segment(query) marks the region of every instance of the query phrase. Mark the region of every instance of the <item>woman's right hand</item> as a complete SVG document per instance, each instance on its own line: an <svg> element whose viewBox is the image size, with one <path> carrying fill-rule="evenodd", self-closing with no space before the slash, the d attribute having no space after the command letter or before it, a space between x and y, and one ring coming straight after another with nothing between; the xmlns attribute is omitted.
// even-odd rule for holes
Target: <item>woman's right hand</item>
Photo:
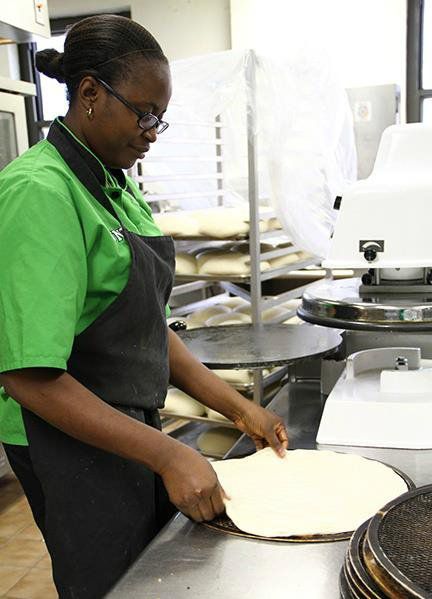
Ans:
<svg viewBox="0 0 432 599"><path fill-rule="evenodd" d="M223 500L225 494L210 463L197 452L186 445L182 445L181 449L177 447L165 464L163 470L159 473L161 476L172 503L183 513L198 522L211 520L225 510Z"/></svg>

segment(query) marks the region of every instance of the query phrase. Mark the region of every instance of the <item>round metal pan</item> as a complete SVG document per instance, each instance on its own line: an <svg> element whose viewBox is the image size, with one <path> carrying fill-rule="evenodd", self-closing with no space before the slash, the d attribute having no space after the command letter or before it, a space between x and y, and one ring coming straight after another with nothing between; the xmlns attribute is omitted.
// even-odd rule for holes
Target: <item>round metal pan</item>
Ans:
<svg viewBox="0 0 432 599"><path fill-rule="evenodd" d="M346 580L344 568L342 567L339 578L339 587L340 595L341 599L356 599L351 593L348 584L347 580Z"/></svg>
<svg viewBox="0 0 432 599"><path fill-rule="evenodd" d="M432 484L417 489L409 491L384 506L372 519L366 533L363 545L363 553L366 567L381 588L387 592L393 593L390 597L403 598L412 597L418 599L430 599L432 595L432 549L431 545L432 531Z"/></svg>
<svg viewBox="0 0 432 599"><path fill-rule="evenodd" d="M202 524L207 527L227 534L254 539L276 542L295 543L308 543L331 542L350 539L352 532L346 532L334 534L313 535L278 537L266 537L244 532L239 529L226 514L223 514L209 522L203 522Z"/></svg>
<svg viewBox="0 0 432 599"><path fill-rule="evenodd" d="M204 526L224 533L248 538L279 542L292 543L316 543L341 541L350 539L356 531L348 531L339 533L327 534L305 535L295 535L284 537L266 537L247 533L239 529L225 513L220 515L216 518L209 522L201 522ZM413 489L415 486L412 480L400 470L388 464L384 464L391 469L402 478L407 485L409 489Z"/></svg>
<svg viewBox="0 0 432 599"><path fill-rule="evenodd" d="M361 551L364 537L370 521L369 519L356 530L351 538L347 552L345 563L346 575L356 587L361 597L365 597L369 599L386 599L386 596L377 585L366 569Z"/></svg>
<svg viewBox="0 0 432 599"><path fill-rule="evenodd" d="M336 330L316 326L280 325L267 325L257 326L245 324L238 325L199 328L177 332L179 336L193 354L208 367L216 369L233 368L259 368L286 365L312 357L324 356L336 351L343 341L340 335Z"/></svg>

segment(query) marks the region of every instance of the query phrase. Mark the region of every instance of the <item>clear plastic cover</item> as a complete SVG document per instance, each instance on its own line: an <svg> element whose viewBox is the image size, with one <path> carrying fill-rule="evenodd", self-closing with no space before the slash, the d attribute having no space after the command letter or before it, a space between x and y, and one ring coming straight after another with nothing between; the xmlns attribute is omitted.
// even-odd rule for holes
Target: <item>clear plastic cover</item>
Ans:
<svg viewBox="0 0 432 599"><path fill-rule="evenodd" d="M165 119L171 123L142 163L145 191L149 194L160 194L162 210L207 208L219 205L232 206L248 203L248 139L254 143L257 152L259 203L273 207L286 233L302 249L322 258L326 256L336 214L333 208L335 197L342 194L347 184L356 178L356 158L352 118L345 91L334 76L325 58L312 55L313 51L306 48L290 58L279 58L261 55L250 51L227 51L172 62L173 95Z"/></svg>

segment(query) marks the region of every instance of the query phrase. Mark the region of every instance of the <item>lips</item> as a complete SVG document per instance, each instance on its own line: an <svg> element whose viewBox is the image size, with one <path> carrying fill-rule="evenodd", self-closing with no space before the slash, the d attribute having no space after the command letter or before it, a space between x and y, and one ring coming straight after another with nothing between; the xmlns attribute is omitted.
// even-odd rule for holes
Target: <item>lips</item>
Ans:
<svg viewBox="0 0 432 599"><path fill-rule="evenodd" d="M149 149L148 147L142 148L140 148L132 146L130 147L142 158L143 158L145 154Z"/></svg>

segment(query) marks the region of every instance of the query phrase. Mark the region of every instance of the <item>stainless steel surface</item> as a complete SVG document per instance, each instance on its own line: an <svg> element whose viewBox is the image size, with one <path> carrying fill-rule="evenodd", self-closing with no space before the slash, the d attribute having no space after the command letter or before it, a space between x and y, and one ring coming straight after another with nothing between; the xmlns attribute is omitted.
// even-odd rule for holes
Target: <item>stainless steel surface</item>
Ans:
<svg viewBox="0 0 432 599"><path fill-rule="evenodd" d="M327 355L337 349L342 342L340 334L333 329L315 326L281 325L233 325L230 326L206 327L177 332L179 336L193 354L208 367L217 369L230 368L260 368L273 366L284 365L313 356Z"/></svg>
<svg viewBox="0 0 432 599"><path fill-rule="evenodd" d="M290 545L234 537L210 530L192 522L179 514L156 538L143 553L131 569L108 595L110 599L191 599L196 597L210 599L237 599L242 596L251 599L264 599L271 596L298 599L339 599L338 578L347 547L347 542ZM291 448L315 448L315 437L322 408L319 383L286 386L269 405L283 417L289 427ZM418 485L430 483L432 478L432 450L402 450L344 447L329 448L380 460L398 468L408 475ZM252 442L243 437L229 455L242 455L253 450Z"/></svg>
<svg viewBox="0 0 432 599"><path fill-rule="evenodd" d="M347 329L363 330L418 331L427 331L432 330L432 288L430 295L420 294L395 295L371 294L360 296L359 291L360 279L353 278L337 281L328 281L313 285L303 294L302 304L298 311L299 316L309 322L316 324Z"/></svg>

